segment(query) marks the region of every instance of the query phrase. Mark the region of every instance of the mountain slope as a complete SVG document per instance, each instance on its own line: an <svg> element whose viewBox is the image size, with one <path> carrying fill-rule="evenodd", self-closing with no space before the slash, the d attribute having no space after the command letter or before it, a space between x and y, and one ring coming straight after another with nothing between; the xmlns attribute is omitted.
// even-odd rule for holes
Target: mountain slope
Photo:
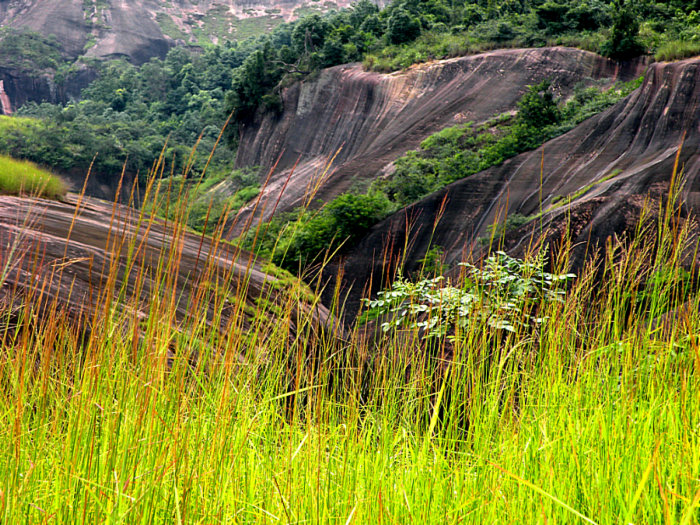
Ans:
<svg viewBox="0 0 700 525"><path fill-rule="evenodd" d="M331 277L341 264L345 270L344 290L351 290L350 311L357 307L364 288L373 275L374 291L393 276L399 260L405 260L403 271L408 274L415 270L431 245L443 247L448 265L460 260L467 254L484 250L478 240L489 235L488 226L515 214L530 218L530 222L506 234L505 247L513 253L522 254L530 238L529 233L543 227L550 230L551 240L558 240L566 229L571 233L574 267L580 266L596 244L603 243L610 235L620 235L635 229L644 203L655 203L668 192L678 147L684 138L680 159L685 181L682 197L687 211L700 213L700 59L672 63L655 63L648 68L643 86L621 102L534 151L522 154L497 166L452 184L377 224L343 261L337 259L328 272ZM539 217L541 194L543 215Z"/></svg>
<svg viewBox="0 0 700 525"><path fill-rule="evenodd" d="M301 203L310 181L325 176L317 195L320 200L326 201L358 184L375 179L398 157L417 146L428 136L448 126L469 121L481 122L501 113L513 110L528 85L549 79L558 95L567 97L578 82L605 79L611 82L630 79L642 74L641 62L622 66L592 53L570 48L542 48L538 49L502 50L415 66L406 71L389 74L366 72L357 64L324 69L317 79L296 84L283 91L283 109L281 113L259 115L254 122L241 127L237 166L262 166L265 170L277 165L262 200L269 199L263 218L268 217L278 199L277 211L288 211ZM325 175L322 168L336 154L331 170ZM242 210L240 219L248 219L253 206Z"/></svg>
<svg viewBox="0 0 700 525"><path fill-rule="evenodd" d="M321 4L306 0L256 0L252 2L236 0L178 0L170 3L153 0L54 0L50 2L37 0L5 0L0 2L0 27L25 28L45 36L53 35L66 53L73 57L83 56L101 58L123 56L135 63L142 63L154 56L163 56L176 41L192 44L215 43L222 39L239 39L261 34L279 23L293 19L305 12L321 11L350 5L350 0L339 0Z"/></svg>

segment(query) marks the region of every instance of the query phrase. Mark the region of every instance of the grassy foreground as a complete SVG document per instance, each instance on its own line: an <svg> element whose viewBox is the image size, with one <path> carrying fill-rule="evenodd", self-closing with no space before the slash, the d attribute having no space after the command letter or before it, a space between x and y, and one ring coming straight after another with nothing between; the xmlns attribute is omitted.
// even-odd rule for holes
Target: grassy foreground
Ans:
<svg viewBox="0 0 700 525"><path fill-rule="evenodd" d="M583 270L562 300L529 305L549 320L536 330L519 323L514 333L494 329L477 316L454 336L454 344L422 345L417 333L390 332L376 343L368 343L359 329L328 339L303 336L293 341L277 336L294 317L292 304L276 306L277 325L242 329L233 322L224 336L203 333L196 301L176 334L162 321L173 317L169 290L155 297L145 320L105 305L88 334L80 334L57 314L38 324L30 311L0 317L0 514L0 523L437 523L657 523L687 525L700 523L700 316L694 283L697 268L683 269L681 261L691 245L688 233L671 212L645 217L634 240L609 245L600 267ZM166 280L175 254L165 252L157 280ZM669 323L650 322L675 309ZM212 300L221 300L219 287L211 286ZM553 267L566 269L565 254ZM0 259L0 270L12 262ZM268 316L261 302L260 318Z"/></svg>
<svg viewBox="0 0 700 525"><path fill-rule="evenodd" d="M32 162L16 160L9 157L0 155L0 194L21 195L29 195L54 199L62 197L66 194L68 188L64 182L58 177L40 168Z"/></svg>

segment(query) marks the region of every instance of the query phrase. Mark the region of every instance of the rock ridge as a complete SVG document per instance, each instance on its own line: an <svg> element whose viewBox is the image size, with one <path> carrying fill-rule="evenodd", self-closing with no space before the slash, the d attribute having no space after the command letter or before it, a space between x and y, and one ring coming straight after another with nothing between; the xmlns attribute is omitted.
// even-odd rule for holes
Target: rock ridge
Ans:
<svg viewBox="0 0 700 525"><path fill-rule="evenodd" d="M448 126L471 121L480 122L515 108L516 103L530 84L549 79L558 95L568 97L578 82L605 79L611 82L635 78L643 72L643 62L621 65L589 52L570 48L555 47L535 49L508 49L413 66L406 71L386 74L364 71L360 64L343 65L321 71L318 78L295 84L283 91L283 112L258 114L253 122L241 126L236 166L262 166L263 172L276 166L263 198L278 203L277 211L287 211L301 203L309 181L325 177L316 196L319 201L326 201L356 185L366 184L390 167L391 162L409 150L414 149L428 136ZM241 211L241 218L248 218L253 206ZM333 165L327 174L323 169L333 157ZM264 206L268 214L275 206Z"/></svg>
<svg viewBox="0 0 700 525"><path fill-rule="evenodd" d="M356 310L361 295L374 292L393 277L397 261L402 258L407 275L414 271L430 246L442 246L447 265L462 260L466 255L484 252L479 239L489 236L488 226L515 214L539 219L506 234L505 248L516 255L524 253L531 233L546 229L554 242L568 229L571 236L573 268L580 267L591 252L612 236L635 231L643 206L667 197L678 147L682 146L679 158L683 174L681 199L684 211L693 216L700 210L700 58L671 63L654 63L648 67L642 86L619 103L531 152L524 153L497 166L456 182L377 224L345 259L336 259L328 270L329 279L342 265L344 273L343 289L349 294L348 311ZM373 289L361 290L371 280ZM393 257L394 264L384 264Z"/></svg>

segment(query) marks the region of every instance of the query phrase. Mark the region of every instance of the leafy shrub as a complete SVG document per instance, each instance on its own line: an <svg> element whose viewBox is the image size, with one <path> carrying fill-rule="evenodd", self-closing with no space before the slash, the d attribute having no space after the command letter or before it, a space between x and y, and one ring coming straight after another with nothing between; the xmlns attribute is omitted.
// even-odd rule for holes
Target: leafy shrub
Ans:
<svg viewBox="0 0 700 525"><path fill-rule="evenodd" d="M561 122L561 112L557 103L550 89L551 84L548 80L544 80L538 84L531 86L518 103L518 121L530 128L541 129L547 126Z"/></svg>
<svg viewBox="0 0 700 525"><path fill-rule="evenodd" d="M618 0L615 4L616 8L613 17L613 24L611 30L609 39L603 44L601 51L602 54L611 58L623 60L632 58L643 54L645 50L638 37L640 25L639 21L633 13L629 6L625 5L624 0Z"/></svg>
<svg viewBox="0 0 700 525"><path fill-rule="evenodd" d="M293 272L305 268L341 247L346 242L351 243L355 241L377 222L386 216L390 206L385 196L375 193L366 195L358 194L343 194L336 198L314 215L309 212L301 213L298 220L288 226L288 232L272 254L272 262Z"/></svg>
<svg viewBox="0 0 700 525"><path fill-rule="evenodd" d="M402 44L414 40L420 33L421 28L419 21L404 9L395 9L388 20L387 31L387 38L390 44Z"/></svg>
<svg viewBox="0 0 700 525"><path fill-rule="evenodd" d="M467 263L459 263L467 269L467 277L462 286L455 286L441 276L422 280L415 283L402 279L395 281L389 290L380 292L375 300L365 300L371 317L387 316L391 319L383 323L382 327L385 332L397 328L420 329L427 338L451 336L475 322L485 322L490 327L514 332L519 327L526 327L543 323L547 319L536 314L544 302L561 301L564 294L563 285L569 280L575 278L574 274L555 275L544 271L546 261L542 253L529 260L519 260L499 251L485 259L482 269Z"/></svg>

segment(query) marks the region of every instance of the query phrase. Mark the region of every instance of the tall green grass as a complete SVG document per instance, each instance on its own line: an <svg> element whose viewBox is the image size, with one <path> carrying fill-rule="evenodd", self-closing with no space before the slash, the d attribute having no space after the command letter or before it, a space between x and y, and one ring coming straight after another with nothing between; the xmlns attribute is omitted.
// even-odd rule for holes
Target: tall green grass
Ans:
<svg viewBox="0 0 700 525"><path fill-rule="evenodd" d="M673 61L693 57L700 55L700 42L696 41L671 40L661 45L655 54L655 60L660 61Z"/></svg>
<svg viewBox="0 0 700 525"><path fill-rule="evenodd" d="M60 308L39 322L28 305L0 318L0 523L462 523L657 523L687 525L700 523L700 316L698 291L685 285L697 279L697 265L686 263L694 248L689 223L663 202L645 214L632 238L609 242L598 264L584 267L562 301L530 305L549 321L536 330L519 323L514 333L494 329L477 316L450 339L427 342L418 331L397 330L373 338L367 326L327 334L313 330L312 314L299 309L301 288L290 281L287 301L258 301L251 324L243 290L230 287L230 276L215 274L188 304L188 315L176 319L173 283L181 227L172 222L173 240L150 279L161 284L143 318L106 301L90 322L90 332L81 332L62 317ZM220 331L207 328L207 304L241 305L227 327ZM566 270L570 246L563 242L552 269ZM119 251L137 249L138 234L114 243ZM119 290L119 267L114 264L109 281ZM213 233L219 238L225 221Z"/></svg>
<svg viewBox="0 0 700 525"><path fill-rule="evenodd" d="M0 194L20 195L30 195L54 199L65 196L68 189L66 184L58 177L30 162L17 160L0 155Z"/></svg>

